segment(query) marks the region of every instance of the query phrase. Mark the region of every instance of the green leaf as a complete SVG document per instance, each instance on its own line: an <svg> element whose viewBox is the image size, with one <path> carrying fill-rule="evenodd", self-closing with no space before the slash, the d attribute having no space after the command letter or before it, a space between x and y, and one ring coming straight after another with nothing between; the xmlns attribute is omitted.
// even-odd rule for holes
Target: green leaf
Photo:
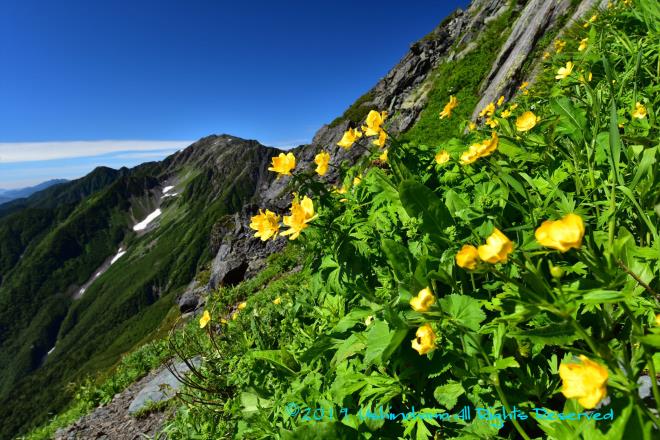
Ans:
<svg viewBox="0 0 660 440"><path fill-rule="evenodd" d="M399 186L399 192L401 201L407 213L412 217L421 217L423 229L428 233L435 235L439 234L447 227L453 224L453 220L448 209L442 201L426 186L414 180L405 180Z"/></svg>
<svg viewBox="0 0 660 440"><path fill-rule="evenodd" d="M563 97L557 99L553 99L550 104L553 111L560 116L560 121L558 127L559 131L570 136L575 142L580 143L584 140L584 136L586 124L585 112L574 107L569 98Z"/></svg>
<svg viewBox="0 0 660 440"><path fill-rule="evenodd" d="M287 351L283 349L278 350L263 350L251 351L250 354L254 359L262 360L266 361L277 368L279 370L289 374L294 375L298 371L300 367L294 357Z"/></svg>
<svg viewBox="0 0 660 440"><path fill-rule="evenodd" d="M375 321L371 326L367 334L366 345L367 345L364 360L365 365L376 364L381 364L387 360L392 353L401 343L407 333L407 329L390 330L388 323L384 321Z"/></svg>
<svg viewBox="0 0 660 440"><path fill-rule="evenodd" d="M465 327L474 331L479 330L480 324L486 317L485 313L482 311L478 300L468 296L455 294L451 294L442 298L439 302L441 308L446 313L456 322Z"/></svg>
<svg viewBox="0 0 660 440"><path fill-rule="evenodd" d="M556 345L567 344L579 338L574 329L569 323L558 323L532 329L526 329L519 332L510 332L509 336L520 339L529 339L531 342L548 345Z"/></svg>
<svg viewBox="0 0 660 440"><path fill-rule="evenodd" d="M369 316L373 314L373 311L369 309L355 309L350 312L341 319L335 326L332 330L332 333L342 333L352 328L359 323L363 323L365 319Z"/></svg>
<svg viewBox="0 0 660 440"><path fill-rule="evenodd" d="M282 432L282 439L287 440L351 440L360 438L357 431L339 422L316 422L299 425L294 431L286 431Z"/></svg>
<svg viewBox="0 0 660 440"><path fill-rule="evenodd" d="M410 275L411 269L411 259L409 250L401 244L391 239L383 239L381 243L381 247L387 259L389 264L393 269L398 279L401 280L407 279Z"/></svg>
<svg viewBox="0 0 660 440"><path fill-rule="evenodd" d="M607 290L603 290L599 289L588 292L584 295L580 301L585 304L613 303L622 301L625 299L625 295L622 291Z"/></svg>
<svg viewBox="0 0 660 440"><path fill-rule="evenodd" d="M444 385L436 387L433 395L436 400L442 405L449 410L450 410L456 405L458 397L465 393L465 391L461 383L452 381Z"/></svg>
<svg viewBox="0 0 660 440"><path fill-rule="evenodd" d="M651 335L642 336L638 337L638 340L644 344L655 348L660 348L660 334L649 334Z"/></svg>
<svg viewBox="0 0 660 440"><path fill-rule="evenodd" d="M482 372L487 373L492 373L501 370L509 368L519 368L520 366L518 362L512 357L508 357L504 358L500 358L496 360L493 366L481 368Z"/></svg>

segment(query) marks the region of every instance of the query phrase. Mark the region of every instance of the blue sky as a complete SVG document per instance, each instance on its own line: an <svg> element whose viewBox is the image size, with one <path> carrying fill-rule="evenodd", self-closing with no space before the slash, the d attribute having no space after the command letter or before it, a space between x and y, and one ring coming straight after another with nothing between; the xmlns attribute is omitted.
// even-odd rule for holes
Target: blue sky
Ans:
<svg viewBox="0 0 660 440"><path fill-rule="evenodd" d="M52 178L79 178L97 165L117 167L159 159L211 133L227 133L275 146L292 146L310 141L317 128L333 119L380 78L403 56L410 44L432 30L453 8L466 6L468 1L391 1L369 2L341 1L326 2L304 1L139 1L25 0L1 3L0 11L0 134L0 188L20 187ZM99 143L108 140L124 142Z"/></svg>

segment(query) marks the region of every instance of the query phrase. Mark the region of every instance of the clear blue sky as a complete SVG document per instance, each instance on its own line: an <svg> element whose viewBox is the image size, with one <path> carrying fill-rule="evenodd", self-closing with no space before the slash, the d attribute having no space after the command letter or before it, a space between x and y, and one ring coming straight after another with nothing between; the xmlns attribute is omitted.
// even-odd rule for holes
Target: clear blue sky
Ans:
<svg viewBox="0 0 660 440"><path fill-rule="evenodd" d="M403 56L410 44L432 30L454 8L467 6L467 1L295 1L141 1L24 0L0 2L0 130L0 179L0 189L54 177L77 177L94 164L114 166L133 165L140 162L133 152L145 149L123 145L109 151L90 147L89 154L68 153L65 143L52 146L64 157L39 156L43 150L17 147L6 143L70 141L123 140L179 141L185 147L188 141L213 133L227 133L277 146L289 146L307 142L321 125L332 120L379 79ZM159 150L153 145L148 150L153 158L174 151L180 146L171 144ZM40 162L48 172L38 173L29 162ZM9 151L23 150L23 155L11 155Z"/></svg>

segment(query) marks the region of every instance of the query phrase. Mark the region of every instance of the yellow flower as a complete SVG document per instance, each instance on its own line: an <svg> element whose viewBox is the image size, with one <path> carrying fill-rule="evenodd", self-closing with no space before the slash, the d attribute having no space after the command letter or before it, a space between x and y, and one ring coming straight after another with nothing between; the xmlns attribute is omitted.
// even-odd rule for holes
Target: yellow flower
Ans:
<svg viewBox="0 0 660 440"><path fill-rule="evenodd" d="M300 203L295 198L290 209L292 215L283 217L283 224L291 228L281 234L283 235L291 235L290 240L296 239L304 229L308 227L308 223L316 217L312 200L305 195Z"/></svg>
<svg viewBox="0 0 660 440"><path fill-rule="evenodd" d="M632 0L624 0L623 2L625 6L630 6L632 4Z"/></svg>
<svg viewBox="0 0 660 440"><path fill-rule="evenodd" d="M253 236L259 238L263 241L267 240L271 237L276 237L279 231L279 223L280 217L273 212L267 209L265 213L260 208L259 214L251 217L251 222L249 227L257 231Z"/></svg>
<svg viewBox="0 0 660 440"><path fill-rule="evenodd" d="M554 77L559 80L564 79L569 76L572 72L574 65L571 61L568 61L565 66L558 69L557 73L558 74Z"/></svg>
<svg viewBox="0 0 660 440"><path fill-rule="evenodd" d="M387 116L387 112L384 111L380 113L372 109L367 116L366 121L366 125L362 126L362 130L366 136L375 136L380 134L382 130L381 126L384 122Z"/></svg>
<svg viewBox="0 0 660 440"><path fill-rule="evenodd" d="M568 399L577 398L580 405L587 409L593 409L607 394L607 388L608 372L606 368L582 355L579 355L580 363L562 363L559 368L559 374L563 382L561 392Z"/></svg>
<svg viewBox="0 0 660 440"><path fill-rule="evenodd" d="M341 140L336 144L341 147L347 149L351 147L355 142L358 139L363 136L359 129L349 128L344 134Z"/></svg>
<svg viewBox="0 0 660 440"><path fill-rule="evenodd" d="M631 114L634 118L641 119L645 118L647 114L647 111L644 105L643 106L640 102L636 102L635 109Z"/></svg>
<svg viewBox="0 0 660 440"><path fill-rule="evenodd" d="M512 111L516 109L517 109L518 105L519 104L515 103L513 104L508 108Z"/></svg>
<svg viewBox="0 0 660 440"><path fill-rule="evenodd" d="M356 186L360 184L362 180L360 176L355 176L353 180L353 186Z"/></svg>
<svg viewBox="0 0 660 440"><path fill-rule="evenodd" d="M479 158L488 156L494 152L498 145L499 139L497 133L493 131L490 139L486 139L482 142L470 145L467 151L466 151L461 155L460 162L463 164L469 164L474 162Z"/></svg>
<svg viewBox="0 0 660 440"><path fill-rule="evenodd" d="M271 302L276 305L280 305L281 303L281 297L278 297L276 298Z"/></svg>
<svg viewBox="0 0 660 440"><path fill-rule="evenodd" d="M436 349L435 340L436 342L436 336L431 326L427 323L417 329L416 334L416 338L412 340L412 348L417 351L421 355L426 354Z"/></svg>
<svg viewBox="0 0 660 440"><path fill-rule="evenodd" d="M500 97L497 102L497 106L500 107L504 103L505 99L505 97L504 96L500 96Z"/></svg>
<svg viewBox="0 0 660 440"><path fill-rule="evenodd" d="M655 320L656 326L660 326L660 314L656 314Z"/></svg>
<svg viewBox="0 0 660 440"><path fill-rule="evenodd" d="M315 171L316 171L318 175L322 176L326 174L327 172L330 159L330 154L324 151L322 151L315 156L314 161L317 166Z"/></svg>
<svg viewBox="0 0 660 440"><path fill-rule="evenodd" d="M347 189L343 184L341 188L335 188L334 192L338 194L345 194L347 191Z"/></svg>
<svg viewBox="0 0 660 440"><path fill-rule="evenodd" d="M588 74L588 78L587 76L589 82L591 81L593 76L591 70Z"/></svg>
<svg viewBox="0 0 660 440"><path fill-rule="evenodd" d="M561 53L564 48L566 44L566 42L562 40L555 40L554 45L555 49L557 53Z"/></svg>
<svg viewBox="0 0 660 440"><path fill-rule="evenodd" d="M506 119L507 118L511 116L511 110L509 109L502 111L501 116L502 117Z"/></svg>
<svg viewBox="0 0 660 440"><path fill-rule="evenodd" d="M518 89L522 91L522 90L526 89L529 85L530 84L526 81L522 83L518 88Z"/></svg>
<svg viewBox="0 0 660 440"><path fill-rule="evenodd" d="M379 156L379 160L382 162L387 162L388 160L388 149L385 149Z"/></svg>
<svg viewBox="0 0 660 440"><path fill-rule="evenodd" d="M477 265L479 262L479 256L478 251L476 247L471 245L464 245L456 255L455 259L458 266L465 269L472 270L476 269Z"/></svg>
<svg viewBox="0 0 660 440"><path fill-rule="evenodd" d="M228 322L225 318L221 318L221 323L223 324L227 324Z"/></svg>
<svg viewBox="0 0 660 440"><path fill-rule="evenodd" d="M231 317L232 320L236 320L238 318L239 312L238 310L234 312Z"/></svg>
<svg viewBox="0 0 660 440"><path fill-rule="evenodd" d="M565 252L572 248L579 249L584 235L585 230L583 221L580 216L571 213L556 221L547 220L542 223L540 227L535 230L535 239L543 246L552 248L560 251Z"/></svg>
<svg viewBox="0 0 660 440"><path fill-rule="evenodd" d="M526 111L517 118L515 123L517 131L523 132L531 130L540 120L540 117L536 116L532 111Z"/></svg>
<svg viewBox="0 0 660 440"><path fill-rule="evenodd" d="M492 116L494 114L495 110L495 104L492 102L490 102L479 114L480 117L488 116Z"/></svg>
<svg viewBox="0 0 660 440"><path fill-rule="evenodd" d="M464 165L470 164L476 161L479 157L475 147L478 144L472 144L467 151L463 152L460 158L460 163Z"/></svg>
<svg viewBox="0 0 660 440"><path fill-rule="evenodd" d="M551 55L550 52L546 51L543 54L542 59L545 60L549 59Z"/></svg>
<svg viewBox="0 0 660 440"><path fill-rule="evenodd" d="M578 48L578 51L583 51L588 48L588 43L589 39L587 38L583 38L585 39L582 39Z"/></svg>
<svg viewBox="0 0 660 440"><path fill-rule="evenodd" d="M583 27L586 28L591 24L595 22L598 16L599 15L595 14L591 16L588 21L584 23Z"/></svg>
<svg viewBox="0 0 660 440"><path fill-rule="evenodd" d="M496 119L490 118L488 118L485 123L491 128L496 128L499 124L499 123Z"/></svg>
<svg viewBox="0 0 660 440"><path fill-rule="evenodd" d="M469 122L468 127L469 131L474 131L472 130L476 129L476 123L472 122Z"/></svg>
<svg viewBox="0 0 660 440"><path fill-rule="evenodd" d="M247 303L246 302L242 302L238 304L237 307L238 310L243 310L247 307Z"/></svg>
<svg viewBox="0 0 660 440"><path fill-rule="evenodd" d="M478 247L478 254L480 259L491 264L502 263L506 262L509 254L513 251L513 244L499 229L495 228L493 233L486 239L486 244Z"/></svg>
<svg viewBox="0 0 660 440"><path fill-rule="evenodd" d="M435 303L436 299L430 289L427 287L418 292L417 296L413 297L409 302L412 309L418 312L425 312L429 310L431 306Z"/></svg>
<svg viewBox="0 0 660 440"><path fill-rule="evenodd" d="M442 119L450 117L451 115L452 110L457 107L458 103L457 99L452 95L449 100L448 102L440 113L440 119Z"/></svg>
<svg viewBox="0 0 660 440"><path fill-rule="evenodd" d="M381 130L377 139L373 141L373 144L379 147L379 148L383 148L387 139L387 133L383 130Z"/></svg>
<svg viewBox="0 0 660 440"><path fill-rule="evenodd" d="M276 157L272 157L272 166L267 169L271 171L277 172L280 176L287 175L291 175L291 171L296 165L296 161L295 156L291 153L283 154L285 153L281 153Z"/></svg>
<svg viewBox="0 0 660 440"><path fill-rule="evenodd" d="M205 328L211 320L211 317L209 312L205 310L202 317L200 318L199 323L200 328Z"/></svg>
<svg viewBox="0 0 660 440"><path fill-rule="evenodd" d="M436 163L439 165L443 164L449 161L450 157L449 153L445 150L440 150L442 151L437 152L434 158Z"/></svg>

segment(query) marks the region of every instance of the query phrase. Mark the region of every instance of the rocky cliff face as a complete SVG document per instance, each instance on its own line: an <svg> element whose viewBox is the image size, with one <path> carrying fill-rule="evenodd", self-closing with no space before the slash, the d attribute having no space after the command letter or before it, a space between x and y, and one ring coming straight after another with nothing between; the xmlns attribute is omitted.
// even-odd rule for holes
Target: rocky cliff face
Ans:
<svg viewBox="0 0 660 440"><path fill-rule="evenodd" d="M394 133L404 132L415 124L426 104L431 84L428 80L433 71L441 64L462 57L476 46L476 41L490 23L512 6L518 10L517 18L512 25L512 31L499 53L489 73L482 83L480 101L474 110L473 120L485 105L503 95L510 97L523 80L533 81L533 73L526 77L522 65L535 50L541 37L551 31L560 32L559 25L571 13L569 22L579 19L604 0L583 0L577 4L568 0L535 0L510 2L506 0L474 0L466 10L456 10L423 39L413 44L398 64L351 108L358 110L376 109L389 111L389 130ZM259 207L270 209L281 214L285 213L292 197L287 189L288 179L275 180L274 173L262 178L253 202L217 230L218 251L214 260L209 288L214 288L220 284L235 282L238 272L248 277L260 269L266 256L282 248L285 243L282 239L264 243L252 237L253 233L249 228L250 217L256 213ZM330 151L338 162L346 160L352 163L364 154L364 150L353 149L346 151L335 146L349 126L358 126L360 121L353 121L348 111L343 117L319 129L310 144L300 146L292 150L298 160L298 168L307 169L313 167L313 157L323 149ZM336 183L338 176L335 170L323 178L330 183Z"/></svg>

